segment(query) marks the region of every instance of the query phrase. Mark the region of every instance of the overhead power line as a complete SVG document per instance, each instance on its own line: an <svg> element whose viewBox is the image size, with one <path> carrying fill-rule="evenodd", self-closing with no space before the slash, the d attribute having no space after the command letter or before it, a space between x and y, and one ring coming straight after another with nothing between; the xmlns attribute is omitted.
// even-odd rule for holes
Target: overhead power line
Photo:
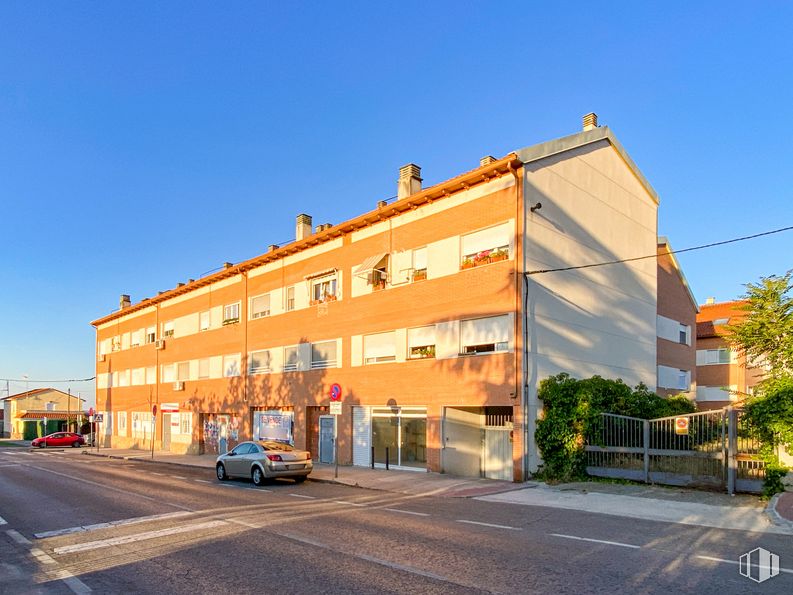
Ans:
<svg viewBox="0 0 793 595"><path fill-rule="evenodd" d="M527 271L524 275L531 275L554 272L558 272L597 267L615 264L630 262L652 258L657 258L657 253L654 254L629 258L582 265ZM677 254L719 246L732 243L739 242L788 231L793 230L793 226L786 227L742 237L696 246L678 250L670 250L670 253Z"/></svg>
<svg viewBox="0 0 793 595"><path fill-rule="evenodd" d="M84 382L92 381L96 379L96 375L94 377L78 379L64 379L48 380L30 379L24 378L20 379L6 378L0 378L0 381L5 382L28 383L61 383Z"/></svg>

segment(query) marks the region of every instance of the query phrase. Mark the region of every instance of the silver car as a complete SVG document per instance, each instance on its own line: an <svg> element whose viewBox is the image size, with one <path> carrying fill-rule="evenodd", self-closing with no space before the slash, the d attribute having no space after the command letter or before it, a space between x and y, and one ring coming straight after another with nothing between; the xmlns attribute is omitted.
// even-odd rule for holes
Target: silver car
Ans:
<svg viewBox="0 0 793 595"><path fill-rule="evenodd" d="M291 477L297 482L303 482L314 468L309 451L295 450L291 445L281 442L268 440L242 442L226 453L219 456L216 461L216 472L218 480L223 481L233 476L242 477L250 477L256 486L262 486L268 479L280 477Z"/></svg>

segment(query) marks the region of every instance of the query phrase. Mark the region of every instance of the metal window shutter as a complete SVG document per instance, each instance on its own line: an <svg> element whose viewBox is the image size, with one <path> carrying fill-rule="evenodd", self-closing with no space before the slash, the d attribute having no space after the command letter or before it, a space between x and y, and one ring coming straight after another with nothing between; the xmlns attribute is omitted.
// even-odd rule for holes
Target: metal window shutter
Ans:
<svg viewBox="0 0 793 595"><path fill-rule="evenodd" d="M369 466L371 463L370 457L371 453L370 438L370 415L368 407L353 406L352 410L353 436L353 465L360 466Z"/></svg>

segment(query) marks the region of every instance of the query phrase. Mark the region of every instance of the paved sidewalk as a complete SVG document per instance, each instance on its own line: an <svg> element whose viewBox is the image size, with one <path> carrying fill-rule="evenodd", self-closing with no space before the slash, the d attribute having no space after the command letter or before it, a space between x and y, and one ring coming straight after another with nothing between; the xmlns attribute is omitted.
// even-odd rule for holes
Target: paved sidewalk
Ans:
<svg viewBox="0 0 793 595"><path fill-rule="evenodd" d="M596 482L578 482L551 486L538 482L519 483L452 476L444 474L347 466L339 466L336 478L334 465L315 464L310 480L328 482L411 495L468 498L478 498L496 502L577 510L626 517L720 528L786 534L793 535L793 492L787 492L773 499L766 511L766 503L756 496L744 495L729 496L723 493L649 485ZM202 468L214 474L215 455L182 455L155 451L153 459L150 452L135 449L85 448L82 454L163 463Z"/></svg>

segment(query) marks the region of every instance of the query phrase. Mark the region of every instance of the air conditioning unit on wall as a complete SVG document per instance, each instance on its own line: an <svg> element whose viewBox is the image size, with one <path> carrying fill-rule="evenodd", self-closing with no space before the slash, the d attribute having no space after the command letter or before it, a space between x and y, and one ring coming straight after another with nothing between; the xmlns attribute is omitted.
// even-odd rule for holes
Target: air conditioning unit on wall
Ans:
<svg viewBox="0 0 793 595"><path fill-rule="evenodd" d="M162 339L155 341L155 347L157 350L161 350L165 348L165 341Z"/></svg>
<svg viewBox="0 0 793 595"><path fill-rule="evenodd" d="M182 381L177 381L173 383L173 390L176 391L183 391L184 389L184 382Z"/></svg>

